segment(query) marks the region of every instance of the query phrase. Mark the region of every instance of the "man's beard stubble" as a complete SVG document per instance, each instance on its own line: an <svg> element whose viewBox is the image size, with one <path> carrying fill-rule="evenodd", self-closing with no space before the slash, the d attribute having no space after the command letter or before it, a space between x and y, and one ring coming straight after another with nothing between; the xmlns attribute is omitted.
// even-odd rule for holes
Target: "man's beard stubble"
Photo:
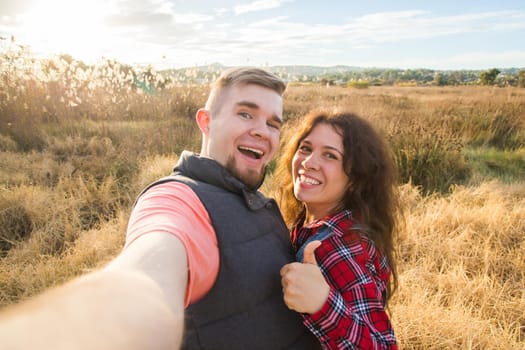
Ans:
<svg viewBox="0 0 525 350"><path fill-rule="evenodd" d="M232 156L228 158L225 168L226 168L232 175L243 183L251 190L257 190L261 186L264 179L268 166L264 165L261 170L258 172L252 169L248 169L243 173L239 170L236 164L235 158Z"/></svg>

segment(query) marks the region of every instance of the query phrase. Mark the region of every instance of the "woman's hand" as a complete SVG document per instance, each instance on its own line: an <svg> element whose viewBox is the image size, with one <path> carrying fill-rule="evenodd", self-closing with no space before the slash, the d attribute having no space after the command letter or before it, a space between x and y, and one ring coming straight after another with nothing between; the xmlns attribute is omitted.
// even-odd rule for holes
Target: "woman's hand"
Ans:
<svg viewBox="0 0 525 350"><path fill-rule="evenodd" d="M284 301L289 308L298 312L312 314L320 310L328 297L330 289L317 263L315 256L315 249L321 245L321 241L312 241L305 247L304 254L304 263L296 262L284 265L280 271L284 297Z"/></svg>

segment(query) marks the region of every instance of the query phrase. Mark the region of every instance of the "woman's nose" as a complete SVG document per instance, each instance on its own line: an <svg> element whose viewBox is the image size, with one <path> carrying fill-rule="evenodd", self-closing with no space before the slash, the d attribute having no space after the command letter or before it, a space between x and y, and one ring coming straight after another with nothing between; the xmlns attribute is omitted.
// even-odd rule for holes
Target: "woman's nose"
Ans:
<svg viewBox="0 0 525 350"><path fill-rule="evenodd" d="M303 160L302 165L305 169L318 169L318 163L316 158L314 154L312 153L309 155Z"/></svg>

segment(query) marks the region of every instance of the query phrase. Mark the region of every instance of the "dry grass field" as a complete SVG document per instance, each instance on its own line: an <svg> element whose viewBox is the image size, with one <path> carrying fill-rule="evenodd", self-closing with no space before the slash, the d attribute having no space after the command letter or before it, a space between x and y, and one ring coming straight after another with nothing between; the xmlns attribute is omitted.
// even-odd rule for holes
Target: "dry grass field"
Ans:
<svg viewBox="0 0 525 350"><path fill-rule="evenodd" d="M406 206L405 226L398 240L400 285L389 307L401 349L525 349L525 89L484 87L371 87L364 89L290 84L285 96L285 119L299 118L311 109L325 106L347 108L373 121L389 140L400 171L400 194ZM85 67L64 60L41 65L27 64L28 57L0 61L0 308L13 304L103 265L120 251L131 204L142 187L158 177L169 173L182 149L198 151L201 141L192 117L197 108L203 105L208 89L206 85L186 85L173 81L153 91L141 90L117 63L109 63L100 67ZM266 194L273 195L271 174L262 189ZM284 130L281 142L286 142L288 130Z"/></svg>

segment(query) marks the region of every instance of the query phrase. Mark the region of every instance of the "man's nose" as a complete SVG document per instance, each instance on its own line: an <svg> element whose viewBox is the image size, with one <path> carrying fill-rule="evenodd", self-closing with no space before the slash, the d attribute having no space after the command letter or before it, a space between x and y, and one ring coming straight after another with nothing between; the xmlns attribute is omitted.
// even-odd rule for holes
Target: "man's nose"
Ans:
<svg viewBox="0 0 525 350"><path fill-rule="evenodd" d="M269 132L268 128L269 128L266 122L267 121L260 119L262 120L257 120L254 124L251 131L251 135L255 137L264 138L268 138Z"/></svg>

